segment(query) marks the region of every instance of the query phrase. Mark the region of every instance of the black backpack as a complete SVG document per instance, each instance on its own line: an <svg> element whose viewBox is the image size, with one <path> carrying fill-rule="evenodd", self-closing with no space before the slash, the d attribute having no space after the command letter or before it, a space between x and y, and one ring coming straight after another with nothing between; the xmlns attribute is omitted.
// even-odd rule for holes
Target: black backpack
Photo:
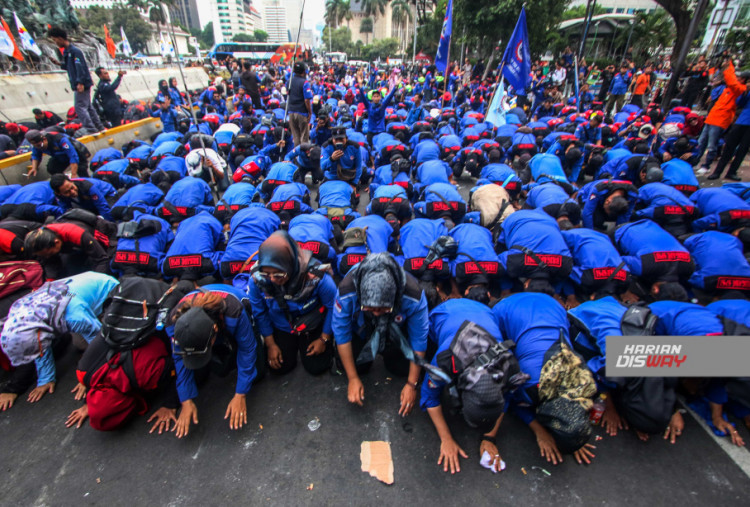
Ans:
<svg viewBox="0 0 750 507"><path fill-rule="evenodd" d="M159 280L137 277L123 278L120 284L111 291L107 299L106 310L102 318L101 334L110 351L110 355L135 349L145 344L156 331L163 329L169 311L188 293L193 290L192 284L179 283L170 287L167 283Z"/></svg>

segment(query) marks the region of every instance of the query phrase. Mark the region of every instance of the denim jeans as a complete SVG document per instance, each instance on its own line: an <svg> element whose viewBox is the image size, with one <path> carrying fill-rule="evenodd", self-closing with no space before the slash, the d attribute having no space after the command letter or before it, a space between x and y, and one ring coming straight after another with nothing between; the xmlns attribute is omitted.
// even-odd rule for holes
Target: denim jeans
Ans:
<svg viewBox="0 0 750 507"><path fill-rule="evenodd" d="M705 162L701 165L704 167L709 167L716 157L717 153L718 142L724 131L724 129L718 126L706 124L701 133L698 142L698 146L700 149L701 157L707 150Z"/></svg>

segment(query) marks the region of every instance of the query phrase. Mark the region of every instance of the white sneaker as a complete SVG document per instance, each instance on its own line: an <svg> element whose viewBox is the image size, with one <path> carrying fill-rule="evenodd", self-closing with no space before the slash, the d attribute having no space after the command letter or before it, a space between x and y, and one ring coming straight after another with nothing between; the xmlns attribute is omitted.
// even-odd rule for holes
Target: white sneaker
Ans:
<svg viewBox="0 0 750 507"><path fill-rule="evenodd" d="M709 169L705 167L701 167L696 173L697 176L702 176L706 175L709 171Z"/></svg>

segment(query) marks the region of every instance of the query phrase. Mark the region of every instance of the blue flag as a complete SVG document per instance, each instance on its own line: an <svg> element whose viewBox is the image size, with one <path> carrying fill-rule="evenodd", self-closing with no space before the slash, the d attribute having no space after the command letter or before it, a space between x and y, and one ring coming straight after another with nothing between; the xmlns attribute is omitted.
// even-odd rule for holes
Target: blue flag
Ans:
<svg viewBox="0 0 750 507"><path fill-rule="evenodd" d="M523 90L531 83L531 61L529 47L529 40L526 22L525 8L522 9L513 33L506 48L502 62L504 64L502 73L512 87L516 90Z"/></svg>
<svg viewBox="0 0 750 507"><path fill-rule="evenodd" d="M452 31L452 0L449 0L448 3L440 37L439 44L434 63L438 71L442 73L444 72L448 64L448 56Z"/></svg>

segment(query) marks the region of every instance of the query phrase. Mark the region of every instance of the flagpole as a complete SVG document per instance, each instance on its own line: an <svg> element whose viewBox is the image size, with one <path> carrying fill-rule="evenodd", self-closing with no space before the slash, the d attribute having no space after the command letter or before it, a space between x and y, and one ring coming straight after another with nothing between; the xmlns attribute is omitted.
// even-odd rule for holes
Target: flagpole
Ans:
<svg viewBox="0 0 750 507"><path fill-rule="evenodd" d="M169 20L170 29L167 34L171 37L179 71L182 79L188 101L188 109L191 115L197 131L198 121L192 103L184 72L177 48L176 38L174 32L174 25ZM210 186L215 196L215 200L218 201L220 197L215 178L213 168L209 172L211 180L211 184ZM206 147L202 136L198 136L204 158L207 158L206 153ZM166 18L168 19L165 6L162 2L161 7Z"/></svg>
<svg viewBox="0 0 750 507"><path fill-rule="evenodd" d="M447 90L449 71L451 66L450 57L450 48L452 40L452 26L451 28L451 34L448 41L447 50L446 66L444 72L444 84L443 93L441 97L441 109L444 107L445 103L444 97ZM452 15L453 7L452 2L450 2L450 19L452 25Z"/></svg>
<svg viewBox="0 0 750 507"><path fill-rule="evenodd" d="M306 0L303 0L303 2L300 14L298 31L296 41L293 51L292 72L291 70L287 90L287 95L285 103L285 110L284 123L286 123L288 115L289 103L289 95L291 91L291 87L292 79L294 75L294 66L296 62L296 59L303 20L303 16L305 7ZM329 33L330 36L330 30Z"/></svg>

